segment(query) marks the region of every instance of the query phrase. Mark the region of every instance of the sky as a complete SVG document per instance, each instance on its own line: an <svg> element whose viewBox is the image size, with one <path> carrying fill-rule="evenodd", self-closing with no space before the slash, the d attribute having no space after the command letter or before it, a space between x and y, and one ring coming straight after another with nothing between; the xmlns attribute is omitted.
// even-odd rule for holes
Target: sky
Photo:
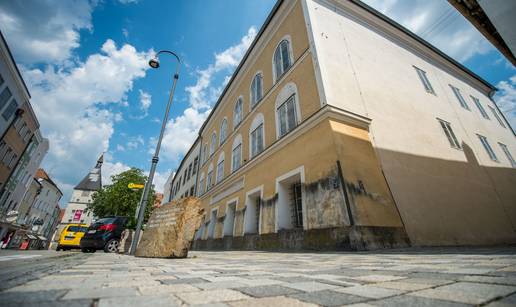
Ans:
<svg viewBox="0 0 516 307"><path fill-rule="evenodd" d="M94 165L100 154L104 153L105 160L102 171L103 183L109 185L111 176L133 167L138 167L148 172L159 132L176 64L173 57L163 55L159 69L151 69L147 62L159 50L166 49L176 52L181 58L181 70L169 120L167 124L154 183L157 191L162 191L167 178L178 166L181 159L195 139L201 126L228 80L274 5L275 0L193 0L187 1L125 0L12 0L0 2L0 28L7 40L32 96L31 102L40 123L43 135L50 140L50 149L42 165L65 194L60 203L65 206L74 187ZM513 126L516 127L516 69L468 22L444 0L365 0L365 2L422 37L500 89L494 98Z"/></svg>

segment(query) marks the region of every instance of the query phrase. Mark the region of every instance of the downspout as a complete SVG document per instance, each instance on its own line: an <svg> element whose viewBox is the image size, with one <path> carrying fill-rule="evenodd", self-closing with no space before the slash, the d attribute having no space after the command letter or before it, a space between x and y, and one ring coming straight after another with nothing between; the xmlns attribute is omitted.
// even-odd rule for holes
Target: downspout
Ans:
<svg viewBox="0 0 516 307"><path fill-rule="evenodd" d="M201 163L202 145L203 144L202 139L203 141L201 133L199 131L199 150L197 168L195 177L194 194L197 195L198 180L200 168Z"/></svg>

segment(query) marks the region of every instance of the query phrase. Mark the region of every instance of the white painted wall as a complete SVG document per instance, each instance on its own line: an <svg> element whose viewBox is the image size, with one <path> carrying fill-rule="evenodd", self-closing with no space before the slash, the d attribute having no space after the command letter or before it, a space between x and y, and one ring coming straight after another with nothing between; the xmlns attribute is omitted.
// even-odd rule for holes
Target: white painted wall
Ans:
<svg viewBox="0 0 516 307"><path fill-rule="evenodd" d="M516 139L510 128L502 128L490 111L488 105L495 106L488 96L489 88L435 52L350 2L339 0L303 0L306 21L309 26L310 36L322 97L327 97L322 102L371 118L370 137L410 237L415 244L491 244L516 241L516 233L511 225L516 219L516 197L514 193L515 171L497 142L504 143L516 158ZM436 118L450 122L457 137L466 150L452 149ZM426 92L413 66L425 70L437 95ZM491 161L476 134L486 136L500 162ZM458 87L471 110L462 108L448 84ZM478 98L491 119L487 120L482 117L470 95Z"/></svg>

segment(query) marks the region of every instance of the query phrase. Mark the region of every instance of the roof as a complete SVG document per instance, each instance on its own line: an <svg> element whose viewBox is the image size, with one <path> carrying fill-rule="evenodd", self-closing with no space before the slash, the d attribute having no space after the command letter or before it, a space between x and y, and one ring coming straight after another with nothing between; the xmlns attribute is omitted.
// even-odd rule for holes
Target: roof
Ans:
<svg viewBox="0 0 516 307"><path fill-rule="evenodd" d="M101 189L102 188L101 177L101 168L103 161L103 155L101 155L97 161L96 166L80 181L78 185L74 187L75 190L90 191L97 191Z"/></svg>
<svg viewBox="0 0 516 307"><path fill-rule="evenodd" d="M504 18L496 18L496 15L489 16L489 13L484 10L477 0L447 0L452 5L474 26L514 65L516 66L516 56L508 45L501 33L498 30L491 20L492 18L495 24L498 22L504 23ZM508 1L504 3L505 7L500 7L499 3L492 3L491 5L496 7L500 10L504 12L504 14L509 14L516 9L516 3L513 1ZM511 5L512 9L507 12L507 5ZM505 37L511 41L510 37Z"/></svg>
<svg viewBox="0 0 516 307"><path fill-rule="evenodd" d="M63 194L61 190L59 188L52 180L49 176L44 169L38 168L34 177L36 179L42 179L48 182L52 185L62 194Z"/></svg>
<svg viewBox="0 0 516 307"><path fill-rule="evenodd" d="M0 36L2 40L6 47L7 51L8 54L12 62L13 63L17 73L22 82L23 85L30 99L31 97L31 96L27 86L16 64L16 61L15 61L10 49L4 36L1 30L0 31Z"/></svg>
<svg viewBox="0 0 516 307"><path fill-rule="evenodd" d="M461 70L472 76L493 91L497 89L495 87L460 63L455 60L425 40L415 34L395 21L364 3L359 0L349 0L349 1L391 25L439 55ZM221 102L224 96L231 86L243 65L247 60L254 47L262 36L265 30L279 9L281 5L285 0L278 0L271 11L264 23L232 75L229 81L224 88L210 113L199 130L199 136Z"/></svg>

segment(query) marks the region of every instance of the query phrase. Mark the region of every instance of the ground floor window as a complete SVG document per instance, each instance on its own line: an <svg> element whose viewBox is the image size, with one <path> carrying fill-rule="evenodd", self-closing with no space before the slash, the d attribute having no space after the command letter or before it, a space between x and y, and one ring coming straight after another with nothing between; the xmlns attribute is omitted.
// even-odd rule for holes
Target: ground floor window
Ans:
<svg viewBox="0 0 516 307"><path fill-rule="evenodd" d="M293 227L296 228L303 228L303 220L302 203L301 182L297 182L291 185L291 201L292 217Z"/></svg>

